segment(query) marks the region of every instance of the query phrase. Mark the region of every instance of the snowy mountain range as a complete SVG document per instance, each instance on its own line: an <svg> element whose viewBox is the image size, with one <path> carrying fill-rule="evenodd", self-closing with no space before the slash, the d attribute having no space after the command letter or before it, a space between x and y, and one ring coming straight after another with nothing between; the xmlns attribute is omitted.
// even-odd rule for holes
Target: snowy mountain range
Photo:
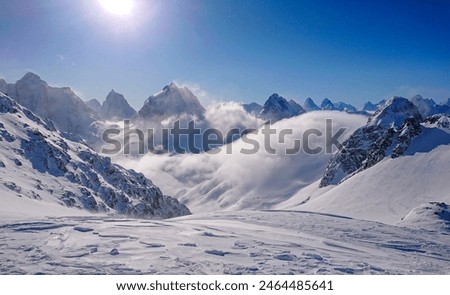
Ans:
<svg viewBox="0 0 450 295"><path fill-rule="evenodd" d="M302 106L275 93L263 104L222 103L205 109L190 90L172 83L147 99L139 112L134 111L122 94L111 91L102 105L97 99L84 102L69 88L52 87L31 72L12 85L0 79L0 140L0 226L3 238L0 256L1 273L122 273L139 274L207 273L224 274L360 273L364 274L449 273L450 227L448 165L450 158L450 100L441 103L419 96L408 99L397 96L378 103L368 102L360 109L346 103L324 99L319 107L309 97ZM91 143L99 140L99 131L113 121L131 118L133 124L152 122L158 124L181 118L197 118L202 128L220 126L224 129L250 126L256 129L209 152L132 155L115 154L110 159L93 150ZM325 135L329 118L334 131L345 128L341 141L331 152L310 153L304 146L295 154L286 154L286 148L293 148L308 130L316 130ZM280 141L276 135L268 138L274 153L266 152L267 140L262 131L266 120L272 120L272 127L278 134L288 129L294 132ZM326 136L311 136L307 148L327 145ZM242 153L250 141L261 147L250 154Z"/></svg>

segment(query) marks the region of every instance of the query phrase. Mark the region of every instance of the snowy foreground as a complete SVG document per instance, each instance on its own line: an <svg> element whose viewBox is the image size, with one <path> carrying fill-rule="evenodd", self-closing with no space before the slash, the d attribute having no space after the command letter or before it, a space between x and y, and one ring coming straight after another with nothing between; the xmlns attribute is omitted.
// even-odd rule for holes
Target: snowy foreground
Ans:
<svg viewBox="0 0 450 295"><path fill-rule="evenodd" d="M401 227L331 215L298 211L242 211L191 215L162 221L130 219L93 215L89 216L41 218L20 220L4 217L0 222L0 274L304 274L450 274L450 234Z"/></svg>

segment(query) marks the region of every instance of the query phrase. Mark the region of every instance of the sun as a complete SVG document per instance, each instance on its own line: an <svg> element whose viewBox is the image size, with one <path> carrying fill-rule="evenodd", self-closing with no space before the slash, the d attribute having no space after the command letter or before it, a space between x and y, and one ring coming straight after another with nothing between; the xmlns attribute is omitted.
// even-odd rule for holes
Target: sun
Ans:
<svg viewBox="0 0 450 295"><path fill-rule="evenodd" d="M99 0L102 5L104 9L113 14L123 16L130 15L133 8L134 4L133 0Z"/></svg>

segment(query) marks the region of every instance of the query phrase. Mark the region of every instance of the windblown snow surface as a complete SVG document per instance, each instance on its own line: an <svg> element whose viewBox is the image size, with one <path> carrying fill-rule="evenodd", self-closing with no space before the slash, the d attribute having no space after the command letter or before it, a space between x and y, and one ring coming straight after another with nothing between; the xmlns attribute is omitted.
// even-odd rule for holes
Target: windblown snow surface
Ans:
<svg viewBox="0 0 450 295"><path fill-rule="evenodd" d="M2 219L0 227L0 273L5 274L418 274L437 273L448 274L450 270L450 236L439 234L423 229L413 229L331 215L300 211L238 211L201 214L161 221L118 218L102 216L68 216L14 220Z"/></svg>

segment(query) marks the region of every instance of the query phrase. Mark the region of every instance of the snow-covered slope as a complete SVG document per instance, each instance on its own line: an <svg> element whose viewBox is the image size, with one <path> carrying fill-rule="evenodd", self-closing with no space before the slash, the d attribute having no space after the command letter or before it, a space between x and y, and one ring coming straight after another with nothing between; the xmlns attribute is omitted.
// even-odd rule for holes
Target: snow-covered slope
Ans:
<svg viewBox="0 0 450 295"><path fill-rule="evenodd" d="M8 95L22 105L41 117L52 120L57 128L61 131L68 133L73 137L81 136L86 140L95 140L97 137L97 131L92 124L100 119L96 113L86 106L84 102L68 87L57 88L50 86L38 76L32 73L28 73L9 88Z"/></svg>
<svg viewBox="0 0 450 295"><path fill-rule="evenodd" d="M263 274L272 275L293 274L297 275L310 274L448 274L450 270L448 259L450 255L450 236L419 229L414 229L309 212L281 211L242 211L238 212L221 212L188 216L161 221L90 217L56 217L44 219L37 218L6 220L0 217L1 244L0 261L0 274L212 274Z"/></svg>
<svg viewBox="0 0 450 295"><path fill-rule="evenodd" d="M429 202L419 206L415 208L403 218L399 225L414 228L421 228L444 233L450 233L450 210L449 205L443 202Z"/></svg>
<svg viewBox="0 0 450 295"><path fill-rule="evenodd" d="M319 188L319 183L315 183L301 190L291 198L275 208L282 209L288 209L309 210L318 212L338 214L360 219L372 220L392 224L396 224L411 211L427 202L441 202L450 203L450 183L448 179L448 166L450 162L450 140L449 117L434 115L418 125L418 130L412 134L405 131L405 124L399 129L404 131L382 132L379 138L379 133L367 134L368 141L354 141L363 138L361 130L369 130L367 126L356 131L347 141L344 145L348 155L341 151L331 160L324 178L330 175L329 170L337 160L340 167L363 164L361 168L348 175L342 172L336 173L334 179L345 179L338 184L329 182L327 186ZM409 108L401 108L417 119L417 108L410 108L411 103L404 99L394 99L396 105L401 104ZM371 122L388 123L382 115L380 111ZM392 122L397 122L397 128L400 123L397 119L402 116L389 112L384 112L391 115ZM396 146L401 142L403 137L402 152L395 156ZM350 142L359 144L353 149L349 147ZM412 118L404 116L405 121ZM364 151L371 150L368 155ZM415 124L409 123L409 128ZM373 157L370 153L378 156Z"/></svg>
<svg viewBox="0 0 450 295"><path fill-rule="evenodd" d="M365 103L364 104L361 109L361 111L373 112L377 110L378 108L378 106L370 101L369 101Z"/></svg>
<svg viewBox="0 0 450 295"><path fill-rule="evenodd" d="M160 121L167 118L175 116L175 117L182 116L183 114L202 119L204 119L205 109L201 104L196 96L186 87L179 88L173 81L171 84L164 87L163 90L149 97L145 102L143 106L138 113L140 119L147 120L153 120Z"/></svg>
<svg viewBox="0 0 450 295"><path fill-rule="evenodd" d="M288 101L284 98L275 93L268 98L259 114L259 117L265 120L271 120L273 123L282 119L289 118L299 115L305 112L302 107L292 100Z"/></svg>
<svg viewBox="0 0 450 295"><path fill-rule="evenodd" d="M356 107L350 104L342 102L338 102L334 103L335 110L343 111L351 113L356 113L357 111Z"/></svg>
<svg viewBox="0 0 450 295"><path fill-rule="evenodd" d="M412 138L421 133L420 125L422 118L418 111L417 107L405 98L397 97L393 97L386 103L384 107L373 114L369 119L367 125L355 131L350 138L343 143L343 147L330 161L319 186L323 187L332 184L337 184L354 174L370 167L382 160L385 156L397 157L403 154L410 144Z"/></svg>
<svg viewBox="0 0 450 295"><path fill-rule="evenodd" d="M104 120L113 121L118 121L126 119L132 119L137 113L128 103L122 94L118 93L113 90L112 89L107 96L101 107L101 115Z"/></svg>
<svg viewBox="0 0 450 295"><path fill-rule="evenodd" d="M109 212L149 218L163 218L177 216L190 213L188 209L173 198L163 195L160 190L141 174L121 167L111 163L111 159L100 156L85 145L65 139L55 128L51 122L47 122L37 116L8 97L0 93L0 189L3 209L8 208L13 211L19 209L13 207L17 202L10 200L15 198L28 199L39 208L39 201L45 208L49 204L59 204L63 206L83 209L92 212Z"/></svg>

